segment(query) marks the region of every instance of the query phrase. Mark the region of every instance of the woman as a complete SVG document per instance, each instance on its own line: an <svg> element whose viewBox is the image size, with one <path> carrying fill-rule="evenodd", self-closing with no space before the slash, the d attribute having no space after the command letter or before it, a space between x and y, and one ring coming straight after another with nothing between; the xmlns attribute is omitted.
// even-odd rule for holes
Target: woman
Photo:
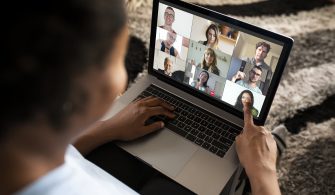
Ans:
<svg viewBox="0 0 335 195"><path fill-rule="evenodd" d="M210 89L208 85L207 84L207 83L209 79L209 73L206 71L202 71L199 75L197 79L197 81L192 83L192 86L201 91L208 93L210 92Z"/></svg>
<svg viewBox="0 0 335 195"><path fill-rule="evenodd" d="M205 41L200 41L198 42L204 45L213 49L217 49L218 47L218 38L219 32L218 28L215 24L211 24L207 29L206 32L206 36L207 40Z"/></svg>
<svg viewBox="0 0 335 195"><path fill-rule="evenodd" d="M241 92L237 98L235 105L236 106L234 107L243 112L243 104L247 103L245 102L250 102L251 110L252 115L255 117L259 116L258 115L258 111L257 109L253 107L254 101L254 97L251 91L247 90L245 90Z"/></svg>
<svg viewBox="0 0 335 195"><path fill-rule="evenodd" d="M2 24L5 29L1 38L2 61L1 82L2 98L0 130L0 194L136 194L134 191L103 170L86 160L83 156L99 146L113 140L131 140L161 128L165 125L160 121L145 126L145 122L150 116L159 115L173 117L172 108L158 98L147 98L136 101L131 104L112 118L103 122L99 120L110 107L115 98L125 89L127 77L124 65L128 39L127 21L123 0L110 1L106 0L85 1L69 0L67 1L46 1L37 5L29 1L23 2L19 6L4 4L3 8L12 20L8 20L2 17Z"/></svg>
<svg viewBox="0 0 335 195"><path fill-rule="evenodd" d="M199 66L203 69L215 74L219 76L220 74L220 72L218 68L217 67L217 58L215 53L213 49L209 48L207 48L204 53L202 61L198 66Z"/></svg>

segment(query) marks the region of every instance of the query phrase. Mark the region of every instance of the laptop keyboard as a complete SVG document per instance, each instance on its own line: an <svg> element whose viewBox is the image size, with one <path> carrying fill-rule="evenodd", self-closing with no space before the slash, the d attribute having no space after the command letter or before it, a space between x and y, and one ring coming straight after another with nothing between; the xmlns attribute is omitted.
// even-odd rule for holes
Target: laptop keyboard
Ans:
<svg viewBox="0 0 335 195"><path fill-rule="evenodd" d="M177 116L173 119L170 119L164 116L155 116L150 118L147 122L149 124L158 121L164 121L166 127L181 136L209 151L221 157L223 157L233 143L237 135L241 132L241 128L238 127L192 104L154 85L150 85L147 89L142 92L136 99L151 96L158 97L175 107L174 114Z"/></svg>

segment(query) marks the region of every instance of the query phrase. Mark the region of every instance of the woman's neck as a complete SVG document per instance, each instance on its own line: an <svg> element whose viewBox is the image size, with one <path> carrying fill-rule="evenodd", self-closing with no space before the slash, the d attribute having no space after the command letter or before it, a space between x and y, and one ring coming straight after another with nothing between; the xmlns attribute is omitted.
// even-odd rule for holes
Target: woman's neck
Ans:
<svg viewBox="0 0 335 195"><path fill-rule="evenodd" d="M47 130L33 130L25 129L14 130L17 132L6 137L0 148L0 163L1 161L0 169L0 194L11 194L19 190L32 183L52 170L58 167L64 163L64 155L68 144L64 141L60 141L59 137L55 137L55 133Z"/></svg>

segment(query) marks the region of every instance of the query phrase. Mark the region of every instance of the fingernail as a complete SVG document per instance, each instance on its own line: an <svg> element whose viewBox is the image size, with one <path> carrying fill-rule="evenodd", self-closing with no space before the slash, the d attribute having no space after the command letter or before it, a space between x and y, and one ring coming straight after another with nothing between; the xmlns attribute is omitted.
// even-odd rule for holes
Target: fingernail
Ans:
<svg viewBox="0 0 335 195"><path fill-rule="evenodd" d="M165 127L164 126L164 123L162 121L161 123L161 128Z"/></svg>

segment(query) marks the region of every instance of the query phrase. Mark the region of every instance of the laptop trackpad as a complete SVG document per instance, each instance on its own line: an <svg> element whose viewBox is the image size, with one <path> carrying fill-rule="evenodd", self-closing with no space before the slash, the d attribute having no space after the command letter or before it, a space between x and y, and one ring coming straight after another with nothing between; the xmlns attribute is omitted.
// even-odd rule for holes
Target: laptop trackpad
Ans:
<svg viewBox="0 0 335 195"><path fill-rule="evenodd" d="M135 156L136 156L148 163L168 176L173 178L177 175L199 147L192 143L167 129L165 129L160 131L144 137L132 142L123 143L117 144L127 151Z"/></svg>

